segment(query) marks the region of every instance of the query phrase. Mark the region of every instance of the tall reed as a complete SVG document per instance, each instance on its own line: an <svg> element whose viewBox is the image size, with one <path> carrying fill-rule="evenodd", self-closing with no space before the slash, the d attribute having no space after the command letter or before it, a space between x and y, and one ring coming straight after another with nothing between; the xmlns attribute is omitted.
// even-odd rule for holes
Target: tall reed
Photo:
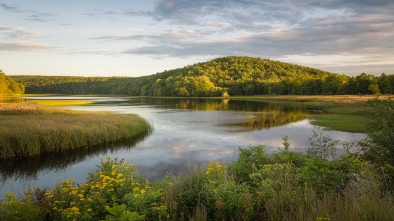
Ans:
<svg viewBox="0 0 394 221"><path fill-rule="evenodd" d="M145 120L134 114L118 114L87 112L75 112L64 110L42 108L36 105L19 103L20 104L0 104L0 158L16 157L21 156L31 156L51 152L58 152L80 148L86 148L94 145L111 142L133 137L150 130L150 126Z"/></svg>

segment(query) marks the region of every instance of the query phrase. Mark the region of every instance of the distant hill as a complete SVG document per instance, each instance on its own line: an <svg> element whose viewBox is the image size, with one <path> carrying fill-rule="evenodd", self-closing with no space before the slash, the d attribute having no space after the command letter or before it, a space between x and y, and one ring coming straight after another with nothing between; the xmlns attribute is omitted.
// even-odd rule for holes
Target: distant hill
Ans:
<svg viewBox="0 0 394 221"><path fill-rule="evenodd" d="M380 92L379 85L379 77L363 74L357 77L351 77L308 67L258 58L235 56L229 56L176 69L161 72L153 75L134 78L120 77L105 77L29 76L13 76L14 80L26 86L26 93L86 94L112 94L140 96L197 96L202 97L230 95L269 95L273 94L282 95L292 94L307 95L330 94L371 94ZM385 76L389 81L389 87L394 93L394 81L392 75ZM386 93L390 93L388 88Z"/></svg>
<svg viewBox="0 0 394 221"><path fill-rule="evenodd" d="M23 85L16 82L11 78L6 76L5 73L0 70L0 96L3 95L24 94L24 87Z"/></svg>

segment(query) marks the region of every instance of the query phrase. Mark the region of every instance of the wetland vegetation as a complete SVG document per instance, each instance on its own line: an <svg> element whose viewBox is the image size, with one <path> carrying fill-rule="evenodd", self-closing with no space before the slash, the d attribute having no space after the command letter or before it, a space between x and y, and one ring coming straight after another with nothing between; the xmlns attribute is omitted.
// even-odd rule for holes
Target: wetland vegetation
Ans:
<svg viewBox="0 0 394 221"><path fill-rule="evenodd" d="M240 149L239 160L229 165L216 162L211 162L205 166L199 165L191 165L188 171L176 176L168 176L164 179L151 182L137 174L135 166L122 160L114 159L101 160L98 171L90 173L85 183L76 185L73 180L65 180L54 188L29 190L20 198L8 192L0 205L0 217L4 220L147 220L298 220L308 221L321 220L392 220L393 214L394 196L384 188L383 179L372 164L364 161L360 155L348 153L333 161L329 161L318 155L292 152L287 149L289 145L284 138L284 148L272 155L267 154L262 146L258 146Z"/></svg>
<svg viewBox="0 0 394 221"><path fill-rule="evenodd" d="M7 220L170 220L329 220L392 220L394 203L393 186L394 174L392 169L394 165L392 150L394 124L393 101L375 99L365 103L374 115L369 125L369 139L359 144L345 143L346 154L334 159L336 142L322 132L308 139L310 144L307 152L292 152L288 138L283 136L283 146L273 153L268 153L263 146L253 146L239 149L239 158L232 163L210 162L206 164L190 164L188 170L176 175L169 175L162 179L150 181L138 173L136 166L119 159L102 159L97 171L89 173L85 183L76 183L72 180L65 180L53 188L28 189L21 197L8 192L0 205L0 218ZM352 153L352 145L360 145L364 153Z"/></svg>
<svg viewBox="0 0 394 221"><path fill-rule="evenodd" d="M325 96L321 95L307 96L302 96L291 95L287 96L240 96L230 97L234 100L247 100L261 102L267 102L285 105L297 105L305 107L308 111L311 119L311 123L315 125L325 127L326 129L360 133L368 133L368 125L371 121L371 116L375 110L368 106L368 101L378 98L385 100L394 98L394 96L390 95L383 96L369 95L360 96L358 95L335 95Z"/></svg>
<svg viewBox="0 0 394 221"><path fill-rule="evenodd" d="M48 108L44 108L32 103L4 103L0 105L0 158L25 157L48 153L55 153L73 149L84 148L100 144L104 144L115 141L122 140L137 136L150 130L150 125L143 119L135 115L126 114L96 113L80 112L58 109Z"/></svg>

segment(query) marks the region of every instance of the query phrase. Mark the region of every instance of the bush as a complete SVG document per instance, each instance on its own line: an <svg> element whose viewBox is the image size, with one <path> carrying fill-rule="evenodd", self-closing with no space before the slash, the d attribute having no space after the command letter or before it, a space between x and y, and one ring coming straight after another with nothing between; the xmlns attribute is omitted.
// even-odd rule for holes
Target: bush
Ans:
<svg viewBox="0 0 394 221"><path fill-rule="evenodd" d="M25 194L23 198L19 200L13 193L5 193L5 199L0 205L0 220L7 221L15 220L22 221L26 221L37 220L35 221L44 220L45 214L40 208L33 200L33 193L34 192L30 191Z"/></svg>
<svg viewBox="0 0 394 221"><path fill-rule="evenodd" d="M110 220L125 217L140 217L141 219L160 220L160 217L166 217L166 213L167 209L161 199L161 190L156 188L146 180L136 175L136 170L132 164L128 164L124 161L112 160L108 158L106 162L101 161L100 166L101 170L90 174L87 183L76 186L73 180L67 180L63 182L54 189L47 193L47 197L54 200L51 201L53 208L52 212L55 220L98 220L106 218Z"/></svg>
<svg viewBox="0 0 394 221"><path fill-rule="evenodd" d="M381 190L379 184L381 180L375 169L368 163L362 160L359 155L348 153L337 159L329 161L309 154L292 152L286 149L271 155L265 153L262 146L241 149L240 158L230 165L211 161L207 166L195 165L191 166L188 172L175 176L169 175L164 179L151 183L138 175L134 165L115 159L101 160L98 171L90 173L85 184L75 185L74 180L66 180L52 189L31 191L19 200L12 194L8 193L5 200L0 202L0 220L118 220L201 220L321 220L391 220L394 215L394 196Z"/></svg>

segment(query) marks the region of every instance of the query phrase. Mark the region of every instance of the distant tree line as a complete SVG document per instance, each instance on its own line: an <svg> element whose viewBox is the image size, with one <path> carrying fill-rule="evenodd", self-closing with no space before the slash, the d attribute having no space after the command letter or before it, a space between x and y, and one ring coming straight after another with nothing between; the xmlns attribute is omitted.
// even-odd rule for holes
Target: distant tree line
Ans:
<svg viewBox="0 0 394 221"><path fill-rule="evenodd" d="M355 77L351 77L302 66L264 59L247 57L230 56L216 59L177 69L162 72L153 75L133 78L125 77L75 77L63 76L59 77L47 76L13 76L14 80L25 85L27 93L87 94L103 94L145 96L177 96L184 97L191 96L204 97L228 95L327 95L354 94L394 94L394 75L387 75L383 73L380 77L363 73Z"/></svg>
<svg viewBox="0 0 394 221"><path fill-rule="evenodd" d="M5 72L4 74L0 69L0 96L4 95L23 94L25 89L24 85L16 82L12 78L5 76Z"/></svg>

